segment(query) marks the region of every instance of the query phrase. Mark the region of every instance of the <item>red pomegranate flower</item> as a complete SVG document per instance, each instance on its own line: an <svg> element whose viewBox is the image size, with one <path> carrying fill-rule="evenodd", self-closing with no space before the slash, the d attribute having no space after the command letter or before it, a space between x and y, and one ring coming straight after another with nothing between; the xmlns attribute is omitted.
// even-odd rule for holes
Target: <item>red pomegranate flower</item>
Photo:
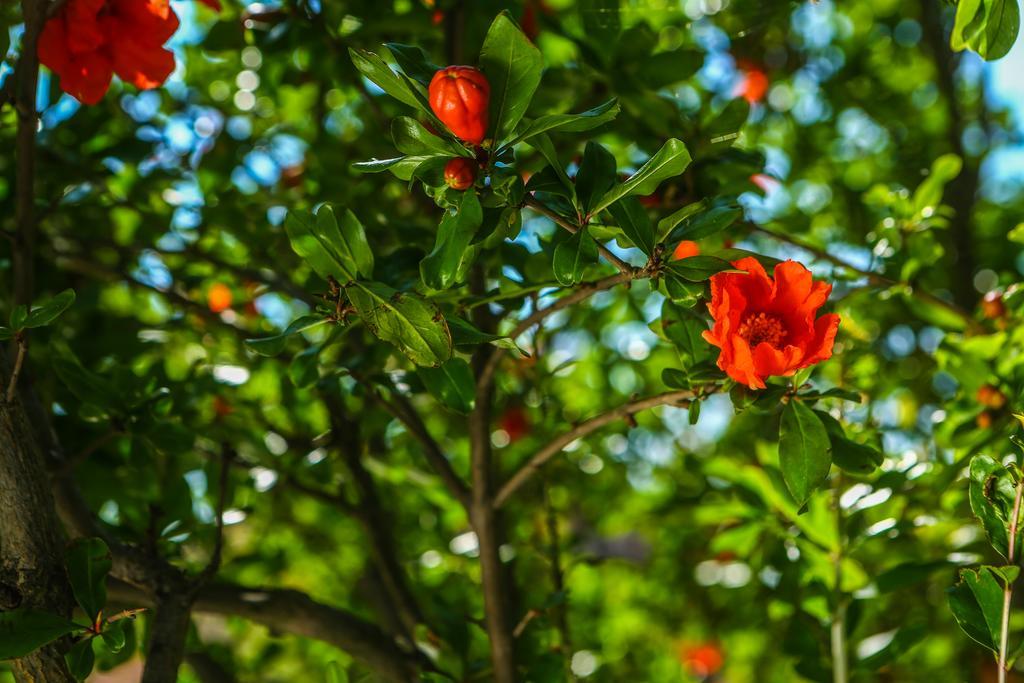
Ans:
<svg viewBox="0 0 1024 683"><path fill-rule="evenodd" d="M57 15L47 22L40 36L38 50L40 62L59 76L62 89L83 103L94 104L100 101L108 89L113 74L141 89L151 89L161 86L175 68L174 53L162 47L178 28L179 20L167 0L69 0ZM219 5L214 0L202 0L213 8Z"/></svg>
<svg viewBox="0 0 1024 683"><path fill-rule="evenodd" d="M776 265L772 279L755 258L745 257L732 264L743 273L719 273L711 277L712 300L708 308L714 320L713 328L703 333L704 339L721 350L717 363L732 379L753 389L765 388L765 379L770 376L791 376L798 370L830 358L840 320L838 315L828 314L816 318L818 309L825 303L831 291L831 285L814 281L810 272L800 263L790 260Z"/></svg>

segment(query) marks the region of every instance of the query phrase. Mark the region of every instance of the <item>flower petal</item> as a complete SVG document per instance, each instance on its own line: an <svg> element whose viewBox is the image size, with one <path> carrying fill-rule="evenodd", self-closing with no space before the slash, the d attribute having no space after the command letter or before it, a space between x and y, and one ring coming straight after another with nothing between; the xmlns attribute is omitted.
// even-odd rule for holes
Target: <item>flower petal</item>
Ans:
<svg viewBox="0 0 1024 683"><path fill-rule="evenodd" d="M840 317L836 314L827 314L820 317L815 323L815 338L805 351L805 356L800 367L805 367L831 358L835 339L840 322Z"/></svg>
<svg viewBox="0 0 1024 683"><path fill-rule="evenodd" d="M125 40L114 53L114 71L124 81L133 85L141 90L149 90L153 88L159 88L164 83L174 70L174 52L161 48L156 50L140 46L136 43Z"/></svg>

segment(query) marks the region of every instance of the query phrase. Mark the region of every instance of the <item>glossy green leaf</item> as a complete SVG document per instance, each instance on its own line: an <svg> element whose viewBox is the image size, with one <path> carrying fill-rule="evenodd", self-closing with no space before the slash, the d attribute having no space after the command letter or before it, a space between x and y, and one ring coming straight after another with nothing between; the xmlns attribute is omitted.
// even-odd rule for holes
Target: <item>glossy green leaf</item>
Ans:
<svg viewBox="0 0 1024 683"><path fill-rule="evenodd" d="M404 74L424 86L428 86L435 73L441 68L437 65L432 63L427 55L420 47L395 43L386 43L385 46L394 58L397 64Z"/></svg>
<svg viewBox="0 0 1024 683"><path fill-rule="evenodd" d="M101 638L106 646L112 653L117 654L125 647L127 640L126 629L131 622L129 619L121 619L112 623L108 623L104 624L101 634Z"/></svg>
<svg viewBox="0 0 1024 683"><path fill-rule="evenodd" d="M394 345L413 362L422 366L437 366L451 358L452 346L451 335L441 311L435 306L414 295L399 292L384 284L372 282L359 282L346 289L350 300L371 333L381 339Z"/></svg>
<svg viewBox="0 0 1024 683"><path fill-rule="evenodd" d="M831 464L831 447L826 429L814 412L800 401L790 400L783 409L780 425L779 456L780 465L786 485L799 507L807 502L814 490L826 480Z"/></svg>
<svg viewBox="0 0 1024 683"><path fill-rule="evenodd" d="M454 411L461 414L468 414L473 408L475 404L475 383L472 371L467 363L459 358L453 358L437 368L420 368L417 373L432 396L445 406Z"/></svg>
<svg viewBox="0 0 1024 683"><path fill-rule="evenodd" d="M825 427L831 444L833 461L838 467L852 474L866 475L872 473L881 465L884 460L883 454L872 447L853 441L847 437L841 423L828 413L823 411L815 410L814 412Z"/></svg>
<svg viewBox="0 0 1024 683"><path fill-rule="evenodd" d="M370 247L362 224L350 209L337 210L328 203L318 208L316 215L316 223L317 231L331 248L331 253L340 260L345 270L354 273L356 277L373 278L374 256Z"/></svg>
<svg viewBox="0 0 1024 683"><path fill-rule="evenodd" d="M95 663L94 638L88 637L75 644L65 656L65 659L70 673L76 680L83 681L91 674Z"/></svg>
<svg viewBox="0 0 1024 683"><path fill-rule="evenodd" d="M690 215L683 216L669 234L666 240L667 244L673 246L683 240L697 241L716 234L727 228L743 217L743 210L738 206L727 204L712 206ZM659 232L666 225L671 226L676 213L659 223Z"/></svg>
<svg viewBox="0 0 1024 683"><path fill-rule="evenodd" d="M74 623L58 615L25 608L0 612L0 661L18 658L28 654L53 641L78 629Z"/></svg>
<svg viewBox="0 0 1024 683"><path fill-rule="evenodd" d="M611 205L608 210L627 238L646 255L650 256L654 251L655 241L654 226L645 209L636 197L628 197L623 200Z"/></svg>
<svg viewBox="0 0 1024 683"><path fill-rule="evenodd" d="M579 205L583 212L589 215L596 214L599 209L592 209L603 195L615 184L617 178L615 157L603 146L594 142L588 142L585 148L574 183Z"/></svg>
<svg viewBox="0 0 1024 683"><path fill-rule="evenodd" d="M708 328L707 323L703 317L691 309L677 305L668 300L662 303L661 316L661 328L666 338L676 346L686 367L690 367L697 363L710 357L712 348L702 335Z"/></svg>
<svg viewBox="0 0 1024 683"><path fill-rule="evenodd" d="M23 323L23 328L36 328L48 325L55 320L75 302L75 290L67 289L50 299L33 306L32 310L28 312Z"/></svg>
<svg viewBox="0 0 1024 683"><path fill-rule="evenodd" d="M692 282L702 282L708 280L713 274L734 269L732 263L714 256L702 255L697 255L682 259L674 260L667 265L667 271L685 280Z"/></svg>
<svg viewBox="0 0 1024 683"><path fill-rule="evenodd" d="M482 209L475 193L471 191L459 193L457 204L447 209L439 224L433 250L420 263L421 278L426 286L436 290L444 290L458 283L469 253L468 249L481 225L483 217Z"/></svg>
<svg viewBox="0 0 1024 683"><path fill-rule="evenodd" d="M1015 496L1015 484L1009 471L1000 463L988 455L977 455L971 460L969 472L969 499L972 511L982 524L993 548L1005 558L1008 554L1008 527Z"/></svg>
<svg viewBox="0 0 1024 683"><path fill-rule="evenodd" d="M491 86L490 107L490 132L496 143L502 141L510 135L523 116L540 82L543 60L540 52L525 36L507 12L502 12L493 21L484 40L479 59L480 66Z"/></svg>
<svg viewBox="0 0 1024 683"><path fill-rule="evenodd" d="M319 380L319 360L320 346L313 346L298 353L294 356L288 367L288 375L295 386L302 388L313 386Z"/></svg>
<svg viewBox="0 0 1024 683"><path fill-rule="evenodd" d="M995 652L1000 639L1003 591L999 581L989 567L982 566L978 570L964 569L960 571L960 581L948 590L948 602L954 618L967 635L981 645Z"/></svg>
<svg viewBox="0 0 1024 683"><path fill-rule="evenodd" d="M582 229L558 242L554 250L552 266L556 280L561 284L567 286L573 285L582 281L586 267L596 262L598 257L597 244L586 229Z"/></svg>
<svg viewBox="0 0 1024 683"><path fill-rule="evenodd" d="M422 101L417 97L407 81L402 78L382 59L377 55L364 49L350 48L349 54L353 64L363 75L389 95L408 105L422 109Z"/></svg>
<svg viewBox="0 0 1024 683"><path fill-rule="evenodd" d="M1020 29L1020 10L1017 0L959 0L950 39L952 49L956 51L970 49L976 52L984 59L990 61L1002 58L1009 52L1016 40Z"/></svg>
<svg viewBox="0 0 1024 683"><path fill-rule="evenodd" d="M72 541L68 548L66 557L68 577L76 600L93 623L106 604L106 578L112 566L111 554L105 542L98 538L80 538Z"/></svg>
<svg viewBox="0 0 1024 683"><path fill-rule="evenodd" d="M620 107L616 98L591 109L577 114L553 114L542 116L530 122L510 141L503 146L511 147L541 133L552 132L582 132L596 128L614 119L620 111Z"/></svg>
<svg viewBox="0 0 1024 683"><path fill-rule="evenodd" d="M275 356L282 352L289 338L325 324L329 321L318 315L306 315L293 320L284 331L279 334L270 337L254 339L245 339L245 345L251 350L262 356Z"/></svg>
<svg viewBox="0 0 1024 683"><path fill-rule="evenodd" d="M457 156L466 155L466 149L461 145L430 132L419 122L411 117L400 116L393 119L391 125L391 134L396 148L405 155L426 156L440 155Z"/></svg>
<svg viewBox="0 0 1024 683"><path fill-rule="evenodd" d="M676 139L669 139L661 149L632 175L620 184L616 185L606 192L590 211L596 213L626 196L633 195L643 196L653 194L659 184L665 180L682 174L690 164L691 156L684 143Z"/></svg>

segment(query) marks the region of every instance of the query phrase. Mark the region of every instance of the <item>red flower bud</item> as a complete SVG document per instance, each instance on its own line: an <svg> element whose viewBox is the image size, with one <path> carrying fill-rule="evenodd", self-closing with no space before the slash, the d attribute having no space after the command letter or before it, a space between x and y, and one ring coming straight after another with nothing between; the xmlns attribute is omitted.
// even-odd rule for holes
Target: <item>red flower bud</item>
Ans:
<svg viewBox="0 0 1024 683"><path fill-rule="evenodd" d="M687 258L701 254L700 253L700 249L696 242L687 240L682 240L675 248L672 255L672 260L678 260Z"/></svg>
<svg viewBox="0 0 1024 683"><path fill-rule="evenodd" d="M444 178L447 185L455 190L463 191L471 187L476 179L476 165L472 160L462 157L455 157L448 161L444 170Z"/></svg>
<svg viewBox="0 0 1024 683"><path fill-rule="evenodd" d="M450 66L436 72L429 86L429 100L432 111L460 139L475 144L480 144L485 136L488 123L488 107L490 91L489 83L483 73L473 67L463 66Z"/></svg>
<svg viewBox="0 0 1024 683"><path fill-rule="evenodd" d="M989 384L985 384L980 387L976 394L977 401L984 407L996 410L1003 408L1007 401L1007 396L996 387Z"/></svg>

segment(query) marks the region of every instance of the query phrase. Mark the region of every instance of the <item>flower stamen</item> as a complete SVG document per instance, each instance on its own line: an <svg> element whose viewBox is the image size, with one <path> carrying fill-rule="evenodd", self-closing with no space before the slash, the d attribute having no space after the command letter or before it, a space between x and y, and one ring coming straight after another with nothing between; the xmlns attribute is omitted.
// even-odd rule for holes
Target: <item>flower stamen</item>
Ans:
<svg viewBox="0 0 1024 683"><path fill-rule="evenodd" d="M782 342L786 335L786 331L780 319L775 316L762 312L749 316L743 321L738 330L738 334L747 341L750 347L754 349L759 343L765 342L776 348L780 347Z"/></svg>

